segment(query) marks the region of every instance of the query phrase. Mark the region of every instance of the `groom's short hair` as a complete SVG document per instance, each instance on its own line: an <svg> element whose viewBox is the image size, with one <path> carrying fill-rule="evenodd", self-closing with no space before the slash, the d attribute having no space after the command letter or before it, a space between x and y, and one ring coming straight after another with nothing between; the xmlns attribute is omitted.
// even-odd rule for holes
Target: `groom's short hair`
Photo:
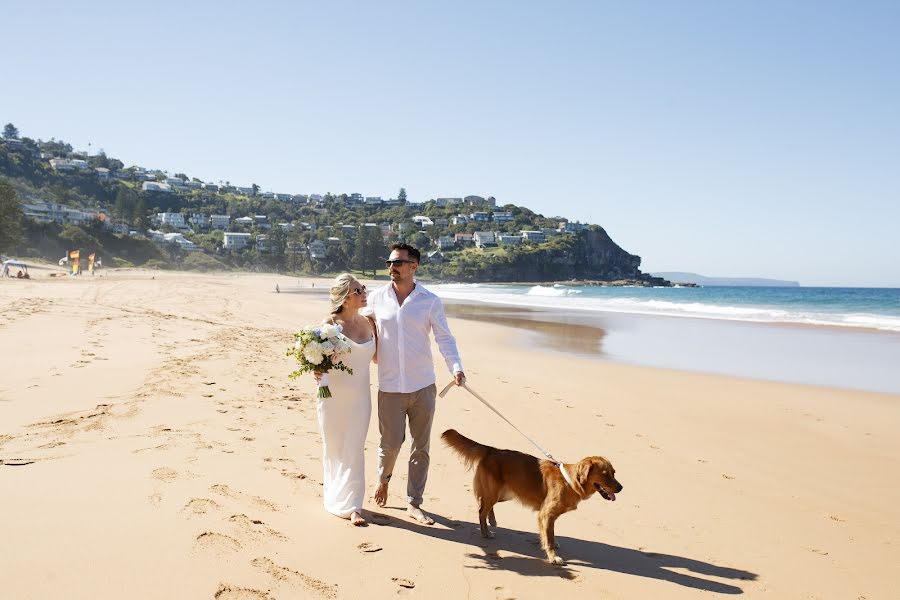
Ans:
<svg viewBox="0 0 900 600"><path fill-rule="evenodd" d="M419 263L421 259L421 255L419 250L415 247L409 244L402 242L395 242L389 246L390 251L399 250L403 250L407 251L409 257L415 260L415 262Z"/></svg>

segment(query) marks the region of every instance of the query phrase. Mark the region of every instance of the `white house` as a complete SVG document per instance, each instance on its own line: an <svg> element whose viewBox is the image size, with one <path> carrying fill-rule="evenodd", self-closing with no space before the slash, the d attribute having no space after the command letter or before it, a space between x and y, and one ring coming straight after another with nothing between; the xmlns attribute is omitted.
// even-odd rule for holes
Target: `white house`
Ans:
<svg viewBox="0 0 900 600"><path fill-rule="evenodd" d="M542 231L532 230L520 230L520 235L523 240L535 242L542 242L545 240L545 236Z"/></svg>
<svg viewBox="0 0 900 600"><path fill-rule="evenodd" d="M96 176L100 179L110 179L110 170L106 168L99 167L95 168Z"/></svg>
<svg viewBox="0 0 900 600"><path fill-rule="evenodd" d="M267 253L270 249L268 241L268 235L261 234L256 236L256 246L257 250L261 253Z"/></svg>
<svg viewBox="0 0 900 600"><path fill-rule="evenodd" d="M248 217L242 217L234 219L234 224L238 226L244 226L248 227L253 225L254 221L253 217L246 216Z"/></svg>
<svg viewBox="0 0 900 600"><path fill-rule="evenodd" d="M163 235L163 242L175 243L183 250L188 252L199 251L200 247L193 242L187 239L180 233L167 233Z"/></svg>
<svg viewBox="0 0 900 600"><path fill-rule="evenodd" d="M429 227L434 226L434 222L427 216L417 215L411 219L421 228Z"/></svg>
<svg viewBox="0 0 900 600"><path fill-rule="evenodd" d="M165 212L161 213L157 213L155 219L160 225L168 225L174 228L179 229L186 228L184 217L181 213Z"/></svg>
<svg viewBox="0 0 900 600"><path fill-rule="evenodd" d="M451 218L451 221L453 225L464 225L468 223L468 217L462 215L458 215Z"/></svg>
<svg viewBox="0 0 900 600"><path fill-rule="evenodd" d="M225 231L223 245L224 249L235 251L245 248L249 243L250 237L250 233L226 232Z"/></svg>
<svg viewBox="0 0 900 600"><path fill-rule="evenodd" d="M61 158L54 158L49 160L50 165L54 170L61 171L70 171L75 170L76 167L74 165L69 159Z"/></svg>
<svg viewBox="0 0 900 600"><path fill-rule="evenodd" d="M145 181L142 185L142 190L147 191L167 193L172 193L173 191L171 186L165 183L154 181Z"/></svg>
<svg viewBox="0 0 900 600"><path fill-rule="evenodd" d="M580 231L588 229L588 224L577 222L560 221L559 224L559 231L567 233L576 233Z"/></svg>
<svg viewBox="0 0 900 600"><path fill-rule="evenodd" d="M500 223L500 224L514 221L514 217L511 212L505 211L494 211L492 214L492 220L496 223Z"/></svg>
<svg viewBox="0 0 900 600"><path fill-rule="evenodd" d="M498 245L502 246L515 245L519 245L522 241L522 237L514 235L500 234L495 236Z"/></svg>
<svg viewBox="0 0 900 600"><path fill-rule="evenodd" d="M477 231L473 233L473 237L476 247L483 248L489 246L496 246L497 243L494 232L490 231Z"/></svg>
<svg viewBox="0 0 900 600"><path fill-rule="evenodd" d="M49 222L55 222L61 224L81 224L87 222L96 217L95 213L90 213L82 211L63 205L44 202L36 202L32 203L22 204L22 208L24 216L33 220L44 223Z"/></svg>

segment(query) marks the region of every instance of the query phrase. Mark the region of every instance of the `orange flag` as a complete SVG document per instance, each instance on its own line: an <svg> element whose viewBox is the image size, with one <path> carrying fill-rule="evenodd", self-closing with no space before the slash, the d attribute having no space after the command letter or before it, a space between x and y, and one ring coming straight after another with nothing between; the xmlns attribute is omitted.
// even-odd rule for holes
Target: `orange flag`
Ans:
<svg viewBox="0 0 900 600"><path fill-rule="evenodd" d="M72 274L76 276L79 272L79 262L80 250L75 250L70 252L70 260L72 260Z"/></svg>
<svg viewBox="0 0 900 600"><path fill-rule="evenodd" d="M93 275L94 264L95 260L95 253L91 253L88 257L88 271Z"/></svg>

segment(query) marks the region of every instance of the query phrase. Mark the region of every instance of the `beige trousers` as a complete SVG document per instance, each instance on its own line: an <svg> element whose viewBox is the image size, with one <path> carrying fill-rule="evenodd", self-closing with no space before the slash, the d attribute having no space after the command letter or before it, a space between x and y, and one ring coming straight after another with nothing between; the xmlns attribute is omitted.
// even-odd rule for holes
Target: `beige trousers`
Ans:
<svg viewBox="0 0 900 600"><path fill-rule="evenodd" d="M421 505L428 474L430 459L429 455L431 431L435 409L437 390L433 384L411 393L378 392L378 413L381 438L378 454L378 476L381 483L389 482L402 445L405 439L406 423L408 419L412 442L408 466L407 502L415 507Z"/></svg>

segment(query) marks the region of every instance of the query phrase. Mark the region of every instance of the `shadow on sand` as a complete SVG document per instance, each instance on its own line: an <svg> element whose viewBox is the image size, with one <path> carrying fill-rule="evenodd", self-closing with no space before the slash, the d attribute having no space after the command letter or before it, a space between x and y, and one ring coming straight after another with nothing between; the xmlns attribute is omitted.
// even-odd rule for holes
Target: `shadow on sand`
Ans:
<svg viewBox="0 0 900 600"><path fill-rule="evenodd" d="M422 525L403 516L372 513L389 519L384 524L450 542L481 547L483 554L467 553L467 557L480 562L467 568L512 571L526 576L574 578L575 574L571 566L585 567L666 581L683 586L721 594L743 594L742 588L703 577L748 581L757 580L757 574L743 570L715 565L707 562L680 556L632 549L557 535L560 555L568 562L565 566L550 565L546 561L535 532L525 532L501 527L495 528L496 539L482 539L475 523L448 519L430 512L436 523L435 527ZM691 574L675 571L671 569L688 570ZM499 551L512 554L499 555Z"/></svg>

